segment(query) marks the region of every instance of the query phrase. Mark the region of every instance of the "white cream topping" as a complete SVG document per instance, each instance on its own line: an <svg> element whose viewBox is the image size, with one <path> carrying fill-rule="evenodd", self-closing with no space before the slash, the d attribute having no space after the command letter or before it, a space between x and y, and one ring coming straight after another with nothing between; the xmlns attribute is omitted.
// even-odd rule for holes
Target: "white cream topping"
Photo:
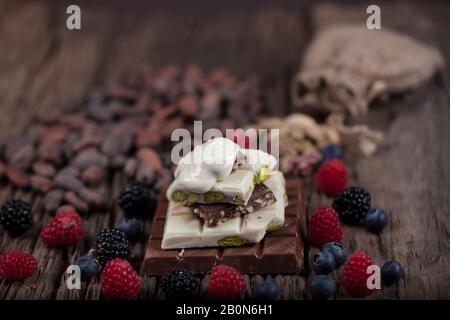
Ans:
<svg viewBox="0 0 450 320"><path fill-rule="evenodd" d="M229 139L219 137L211 140L202 145L195 147L193 151L189 153L181 159L175 172L175 177L183 187L192 192L199 193L204 193L210 190L216 182L221 180L230 174L233 168L236 158L240 151L239 146Z"/></svg>
<svg viewBox="0 0 450 320"><path fill-rule="evenodd" d="M243 149L242 152L246 158L244 163L239 166L240 169L251 170L256 173L256 172L260 171L262 167L267 167L271 170L276 170L278 162L274 156L261 150L257 149Z"/></svg>

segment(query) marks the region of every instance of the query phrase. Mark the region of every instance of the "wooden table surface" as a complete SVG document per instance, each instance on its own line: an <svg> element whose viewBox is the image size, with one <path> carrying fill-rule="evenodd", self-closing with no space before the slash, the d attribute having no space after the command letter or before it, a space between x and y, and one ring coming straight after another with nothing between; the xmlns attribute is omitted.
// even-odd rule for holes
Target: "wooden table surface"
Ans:
<svg viewBox="0 0 450 320"><path fill-rule="evenodd" d="M365 23L367 4L330 4L322 2L313 5L304 1L274 2L265 1L257 6L254 0L240 5L238 1L210 4L206 1L157 3L142 1L79 1L82 12L82 31L68 31L65 26L65 4L61 1L0 1L0 141L32 129L31 116L41 110L61 107L79 101L92 89L115 80L122 71L144 64L155 66L197 63L206 68L225 66L238 75L253 74L259 77L275 114L285 114L292 110L289 98L289 83L301 60L302 53L317 30L336 23L347 22ZM349 251L366 250L378 265L390 259L399 260L405 268L406 280L387 291L400 299L450 299L450 293L450 143L449 66L430 83L418 90L373 107L365 121L384 132L386 137L378 153L370 159L346 154L346 160L352 168L351 181L370 190L375 205L391 212L391 222L381 236L376 236L356 227L345 227L345 244ZM89 248L98 229L115 223L121 217L118 212L88 219L95 226L87 240L73 250L47 249L34 237L13 240L4 232L0 230L0 249L15 248L27 250L40 258L40 270L37 275L23 282L10 283L0 279L0 299L95 299L100 297L99 282L94 282L82 290L67 290L64 284L64 270L73 257ZM440 2L389 1L381 3L382 25L404 32L438 48L449 62L450 5ZM308 277L273 275L282 288L282 299L309 299L306 288ZM142 298L161 298L156 278L145 278ZM328 204L328 200L313 191L311 181L305 180L309 193L309 216L318 205ZM45 222L49 218L41 211L40 200L30 193L22 192L19 196L34 201L33 205ZM124 178L118 176L113 179L112 196L116 196ZM141 259L145 243L134 246L133 257ZM260 276L246 277L251 285L262 280ZM9 195L7 187L2 186L2 200ZM339 293L337 299L347 298ZM245 297L252 297L249 289Z"/></svg>

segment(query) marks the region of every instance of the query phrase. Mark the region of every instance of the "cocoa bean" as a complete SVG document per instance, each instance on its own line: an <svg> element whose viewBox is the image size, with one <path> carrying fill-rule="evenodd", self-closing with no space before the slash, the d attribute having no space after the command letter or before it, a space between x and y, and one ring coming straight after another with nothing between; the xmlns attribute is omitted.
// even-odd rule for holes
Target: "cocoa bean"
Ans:
<svg viewBox="0 0 450 320"><path fill-rule="evenodd" d="M132 135L128 134L123 134L125 135L111 135L107 137L104 141L102 145L101 151L105 154L112 157L115 156L122 154L127 153L130 148L132 144L133 139Z"/></svg>
<svg viewBox="0 0 450 320"><path fill-rule="evenodd" d="M136 176L136 180L145 184L151 185L155 181L156 171L151 167L147 164L143 162L141 162L137 170Z"/></svg>
<svg viewBox="0 0 450 320"><path fill-rule="evenodd" d="M103 154L102 154L95 150L89 149L87 149L78 154L74 160L73 159L73 164L80 169L83 170L92 165L97 165L105 169L108 165L108 158Z"/></svg>
<svg viewBox="0 0 450 320"><path fill-rule="evenodd" d="M127 178L132 179L135 177L138 164L137 160L133 158L129 158L126 162L125 165L124 172Z"/></svg>
<svg viewBox="0 0 450 320"><path fill-rule="evenodd" d="M74 177L78 178L80 177L80 173L81 171L77 167L70 165L63 168L59 171L59 174L70 175Z"/></svg>
<svg viewBox="0 0 450 320"><path fill-rule="evenodd" d="M21 170L17 168L13 167L8 167L6 171L6 174L10 182L16 186L16 187L23 188L27 188L29 185L29 179L27 175Z"/></svg>
<svg viewBox="0 0 450 320"><path fill-rule="evenodd" d="M90 166L84 170L81 176L82 182L89 186L96 186L104 179L105 175L105 171L102 167L95 165L91 165L93 166Z"/></svg>
<svg viewBox="0 0 450 320"><path fill-rule="evenodd" d="M169 138L172 134L172 132L176 129L184 127L184 122L183 118L179 117L175 117L177 118L170 119L165 122L164 121L164 126L160 128L160 132L162 139Z"/></svg>
<svg viewBox="0 0 450 320"><path fill-rule="evenodd" d="M35 162L33 165L33 172L39 175L51 178L55 175L56 171L55 167L51 164L46 162Z"/></svg>
<svg viewBox="0 0 450 320"><path fill-rule="evenodd" d="M77 129L83 127L84 124L85 126L86 120L84 114L80 113L70 113L62 116L60 120L61 124L65 126L73 129Z"/></svg>
<svg viewBox="0 0 450 320"><path fill-rule="evenodd" d="M88 106L87 113L88 116L93 119L100 122L106 122L112 120L114 116L114 112L113 111L106 108L102 105L101 105L92 104Z"/></svg>
<svg viewBox="0 0 450 320"><path fill-rule="evenodd" d="M159 123L164 120L177 113L177 108L174 106L165 106L167 107L162 107L157 109L154 114L154 118L153 121Z"/></svg>
<svg viewBox="0 0 450 320"><path fill-rule="evenodd" d="M57 142L62 142L66 137L68 133L70 128L62 124L58 124L46 128L39 134L39 138L43 144L43 142L46 142L50 141Z"/></svg>
<svg viewBox="0 0 450 320"><path fill-rule="evenodd" d="M124 155L116 155L111 158L110 163L111 168L118 170L122 168L125 164L126 159Z"/></svg>
<svg viewBox="0 0 450 320"><path fill-rule="evenodd" d="M52 213L56 211L56 210L60 205L63 199L64 193L62 190L58 189L54 189L48 192L47 192L43 198L43 205L45 210Z"/></svg>
<svg viewBox="0 0 450 320"><path fill-rule="evenodd" d="M158 131L158 130L151 128L147 128L141 131L140 131L136 138L136 144L138 148L147 147L156 147L161 141L161 137Z"/></svg>
<svg viewBox="0 0 450 320"><path fill-rule="evenodd" d="M36 141L37 140L33 137L25 136L27 137L22 137L10 140L5 146L4 155L6 159L4 160L8 160L10 159L21 149L29 145L34 145Z"/></svg>
<svg viewBox="0 0 450 320"><path fill-rule="evenodd" d="M146 164L153 169L157 171L158 171L162 168L162 164L160 159L158 155L153 149L149 148L141 148L138 153L138 157L139 161L144 163Z"/></svg>
<svg viewBox="0 0 450 320"><path fill-rule="evenodd" d="M199 111L199 106L197 102L193 97L189 96L184 96L178 101L178 105L179 109L183 115L192 117L193 116L197 115Z"/></svg>
<svg viewBox="0 0 450 320"><path fill-rule="evenodd" d="M64 200L74 207L76 211L80 213L85 214L89 212L89 205L79 197L78 197L76 193L69 191L64 194Z"/></svg>
<svg viewBox="0 0 450 320"><path fill-rule="evenodd" d="M63 172L59 172L56 176L54 180L55 185L60 188L70 191L72 191L76 192L76 191L81 189L83 186L82 182L74 176Z"/></svg>
<svg viewBox="0 0 450 320"><path fill-rule="evenodd" d="M42 160L50 162L58 166L62 164L63 160L62 153L63 149L61 143L55 140L44 140L39 146L37 151L38 157Z"/></svg>
<svg viewBox="0 0 450 320"><path fill-rule="evenodd" d="M49 191L52 187L53 186L53 182L49 179L46 177L38 175L34 175L30 177L30 182L32 189L38 192L45 193Z"/></svg>
<svg viewBox="0 0 450 320"><path fill-rule="evenodd" d="M83 136L82 138L71 146L71 150L75 153L81 152L84 149L93 147L97 147L99 146L101 142L101 138L97 136Z"/></svg>
<svg viewBox="0 0 450 320"><path fill-rule="evenodd" d="M79 197L84 201L91 207L97 209L102 209L106 208L106 201L105 197L98 193L86 188L81 188L78 192Z"/></svg>
<svg viewBox="0 0 450 320"><path fill-rule="evenodd" d="M25 171L29 168L33 160L34 156L34 147L32 143L27 143L18 148L12 153L8 159L8 164Z"/></svg>

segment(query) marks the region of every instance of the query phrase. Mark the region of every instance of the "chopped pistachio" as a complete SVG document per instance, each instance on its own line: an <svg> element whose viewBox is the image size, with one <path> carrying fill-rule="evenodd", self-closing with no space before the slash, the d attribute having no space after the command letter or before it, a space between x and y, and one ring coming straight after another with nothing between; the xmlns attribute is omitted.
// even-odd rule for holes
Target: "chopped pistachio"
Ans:
<svg viewBox="0 0 450 320"><path fill-rule="evenodd" d="M223 193L220 192L210 191L206 193L205 194L205 201L208 203L216 203L223 202L225 197Z"/></svg>
<svg viewBox="0 0 450 320"><path fill-rule="evenodd" d="M178 191L173 192L172 196L172 200L176 202L182 202L186 199L186 195L181 191L178 190Z"/></svg>
<svg viewBox="0 0 450 320"><path fill-rule="evenodd" d="M284 197L285 204L288 204L288 197L287 193L284 193L283 199Z"/></svg>
<svg viewBox="0 0 450 320"><path fill-rule="evenodd" d="M266 230L268 232L276 231L277 230L281 228L283 226L280 224L271 224L271 226L270 224Z"/></svg>
<svg viewBox="0 0 450 320"><path fill-rule="evenodd" d="M245 244L245 241L241 238L238 236L229 236L231 237L226 237L218 241L218 245L222 246L223 247L236 247Z"/></svg>
<svg viewBox="0 0 450 320"><path fill-rule="evenodd" d="M186 201L188 202L186 203L192 204L197 203L199 199L198 194L194 193L190 193L192 194L189 194Z"/></svg>
<svg viewBox="0 0 450 320"><path fill-rule="evenodd" d="M270 177L272 173L270 169L266 166L265 166L261 168L261 170L256 173L253 180L255 184L260 184L268 180Z"/></svg>

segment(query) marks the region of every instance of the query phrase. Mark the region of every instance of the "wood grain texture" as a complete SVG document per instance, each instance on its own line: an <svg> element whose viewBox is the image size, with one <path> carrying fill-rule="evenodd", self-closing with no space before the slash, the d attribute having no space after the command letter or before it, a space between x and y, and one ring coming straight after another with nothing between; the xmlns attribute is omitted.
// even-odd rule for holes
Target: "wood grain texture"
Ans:
<svg viewBox="0 0 450 320"><path fill-rule="evenodd" d="M387 291L405 299L449 298L450 290L449 274L448 259L450 255L449 236L450 225L448 192L450 184L449 170L445 169L445 160L450 153L450 148L444 137L450 136L449 128L446 124L450 118L450 111L448 101L448 76L440 75L430 84L414 92L393 99L388 104L375 104L364 121L374 128L384 132L385 138L380 151L372 158L347 158L352 167L352 183L367 188L371 193L373 206L384 208L391 214L391 221L387 228L380 236L373 235L360 228L344 227L346 247L352 252L362 250L369 253L380 267L387 260L396 259L405 267L406 277L397 288L387 288ZM382 26L406 33L435 47L440 49L439 36L444 29L433 25L433 14L438 11L428 9L427 15L423 15L421 9L402 3L382 5ZM312 19L315 30L339 23L360 23L365 21L364 6L341 7L329 5L315 7L312 13ZM321 203L330 203L329 199L324 199Z"/></svg>
<svg viewBox="0 0 450 320"><path fill-rule="evenodd" d="M253 3L234 7L211 4L200 8L181 6L177 9L161 5L145 4L125 10L111 5L95 5L82 0L84 30L69 32L65 27L64 3L52 5L45 1L4 1L0 2L0 108L5 116L0 117L0 141L11 135L33 129L31 119L37 111L80 103L90 90L100 85L108 85L119 77L122 72L145 64L157 68L165 64L187 65L195 62L207 69L224 66L239 75L254 74L260 79L272 114L284 114L291 110L288 91L291 77L299 65L302 53L315 31L335 23L365 21L365 4L351 5L326 5L312 4L306 8L292 2L257 5ZM345 227L345 243L350 252L366 250L379 265L389 259L396 258L405 266L407 275L405 281L385 291L401 298L450 298L449 264L450 250L450 201L447 194L450 189L450 174L447 163L450 156L450 146L446 140L450 137L449 114L450 71L448 63L446 71L424 88L382 105L375 105L365 121L386 133L386 138L379 153L371 158L356 158L349 154L346 159L352 168L352 182L370 189L374 205L385 208L392 213L391 223L381 236L372 235L359 228ZM46 249L37 239L41 226L51 218L41 209L41 199L30 193L24 193L7 186L0 186L0 200L15 197L32 200L36 220L35 227L22 238L14 240L0 230L0 250L14 248L32 252L39 260L39 272L33 277L22 282L10 283L0 279L0 299L101 299L100 279L96 279L81 290L66 290L64 271L68 264L91 248L99 231L104 227L116 226L123 215L114 202L125 178L117 174L110 177L110 184L99 187L108 191L113 209L109 214L96 213L86 218L87 236L76 248L67 250ZM450 48L448 37L450 6L444 3L393 2L382 2L382 24L411 35L440 49L450 62ZM282 286L282 299L309 299L306 288L311 271L307 265L313 252L306 248L306 277L277 275L267 276ZM141 299L164 299L156 277L144 277ZM309 217L318 206L329 204L330 200L315 192L313 181L307 178L306 183L309 196ZM261 275L246 277L249 286L242 298L251 298L256 285L265 279ZM139 266L145 250L145 240L133 246L132 263ZM209 275L200 279L200 293L205 296ZM150 231L150 221L146 220L145 228ZM336 299L346 298L340 291Z"/></svg>

